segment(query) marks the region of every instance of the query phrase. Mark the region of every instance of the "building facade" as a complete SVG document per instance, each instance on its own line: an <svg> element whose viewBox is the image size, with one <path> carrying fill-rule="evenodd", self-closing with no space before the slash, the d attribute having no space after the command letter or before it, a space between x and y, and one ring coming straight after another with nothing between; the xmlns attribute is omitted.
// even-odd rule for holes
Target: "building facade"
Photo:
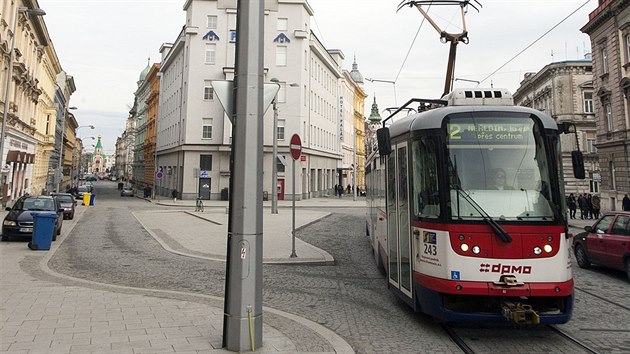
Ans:
<svg viewBox="0 0 630 354"><path fill-rule="evenodd" d="M155 168L157 133L157 122L159 103L160 78L158 74L160 68L160 64L153 64L146 77L146 80L149 86L149 94L146 100L147 116L145 143L144 155L145 167L145 182L153 190L155 190L156 184L155 173L157 172Z"/></svg>
<svg viewBox="0 0 630 354"><path fill-rule="evenodd" d="M165 173L157 189L161 195L168 195L175 189L183 199L193 199L197 197L217 199L227 195L230 173L229 159L232 130L231 123L215 94L212 80L234 80L236 21L236 2L190 0L185 3L186 23L175 42L164 44L160 50L162 55L157 134L157 167ZM277 134L278 154L290 163L285 173L284 165L278 164L279 199L292 198L299 199L331 194L338 177L337 169L342 166L340 119L344 103L352 108L354 99L344 98L341 91L343 55L339 50L327 50L310 30L310 19L314 12L306 0L288 1L265 1L265 82L270 82L273 77L281 83L277 98L278 116ZM264 117L264 176L271 176L273 140L273 111L268 109ZM296 191L290 190L291 183L289 141L293 134L300 134L303 148L298 167ZM264 177L263 190L272 191L271 178Z"/></svg>
<svg viewBox="0 0 630 354"><path fill-rule="evenodd" d="M513 96L515 104L532 108L543 111L553 117L556 122L568 122L576 125L577 135L567 134L561 136L561 140L565 188L567 194L599 193L601 179L596 146L596 136L597 132L593 100L594 94L593 83L592 62L589 58L582 60L571 60L553 63L547 65L537 73L526 73L524 79ZM584 153L586 180L574 179L572 167L571 151L579 149Z"/></svg>
<svg viewBox="0 0 630 354"><path fill-rule="evenodd" d="M594 96L597 130L596 144L601 168L601 201L603 210L620 210L623 197L630 192L630 0L599 0L599 5L589 16L588 23L580 30L590 36L593 55Z"/></svg>
<svg viewBox="0 0 630 354"><path fill-rule="evenodd" d="M149 61L147 65L140 74L139 79L137 82L137 89L135 93L136 109L135 117L136 121L134 149L134 162L133 166L134 188L141 190L150 185L146 180L145 170L146 164L145 158L147 123L147 106L146 102L150 93L150 87L147 76L151 67Z"/></svg>
<svg viewBox="0 0 630 354"><path fill-rule="evenodd" d="M42 17L28 11L40 9L37 1L17 1L3 1L0 10L0 83L0 97L3 112L7 112L6 128L2 143L3 149L0 182L2 204L6 205L25 193L38 194L44 192L49 173L48 164L54 142L55 126L51 122L63 110L59 103L57 77L61 69ZM12 71L9 78L9 62L13 60L11 67Z"/></svg>

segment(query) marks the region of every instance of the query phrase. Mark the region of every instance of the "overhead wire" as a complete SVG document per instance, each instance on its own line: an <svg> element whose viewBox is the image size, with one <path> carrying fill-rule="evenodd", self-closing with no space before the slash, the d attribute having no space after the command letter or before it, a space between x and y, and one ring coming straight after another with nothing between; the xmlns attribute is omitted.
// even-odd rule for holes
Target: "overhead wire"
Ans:
<svg viewBox="0 0 630 354"><path fill-rule="evenodd" d="M394 86L397 81L404 67L417 38L424 23L426 19L424 16L423 18L408 50L403 61L399 70L394 80ZM430 9L431 5L429 5L427 9L427 14Z"/></svg>
<svg viewBox="0 0 630 354"><path fill-rule="evenodd" d="M556 28L564 22L582 8L592 0L587 0L575 10L568 15L539 37L511 58L509 60L479 82L480 84L487 80L523 53Z"/></svg>

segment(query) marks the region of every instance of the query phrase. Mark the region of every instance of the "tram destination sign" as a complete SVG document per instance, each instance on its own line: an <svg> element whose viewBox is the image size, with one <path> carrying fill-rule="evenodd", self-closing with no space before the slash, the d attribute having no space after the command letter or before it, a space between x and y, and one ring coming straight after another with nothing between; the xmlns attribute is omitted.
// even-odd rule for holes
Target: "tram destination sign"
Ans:
<svg viewBox="0 0 630 354"><path fill-rule="evenodd" d="M450 122L447 124L448 140L449 144L482 144L486 143L497 144L520 144L525 143L533 137L532 133L533 121L521 122L477 123L473 123L467 120L466 122Z"/></svg>

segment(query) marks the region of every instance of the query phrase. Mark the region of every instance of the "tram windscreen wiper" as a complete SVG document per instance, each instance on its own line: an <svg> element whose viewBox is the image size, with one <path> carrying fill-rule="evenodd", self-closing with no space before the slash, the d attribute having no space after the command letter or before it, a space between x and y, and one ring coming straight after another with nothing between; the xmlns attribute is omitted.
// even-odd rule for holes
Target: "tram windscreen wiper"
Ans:
<svg viewBox="0 0 630 354"><path fill-rule="evenodd" d="M484 221L488 223L495 233L503 242L508 243L512 242L512 238L480 205L467 193L463 190L459 184L453 184L452 187L457 191L458 195L461 195L465 200L469 202L472 207L482 216Z"/></svg>

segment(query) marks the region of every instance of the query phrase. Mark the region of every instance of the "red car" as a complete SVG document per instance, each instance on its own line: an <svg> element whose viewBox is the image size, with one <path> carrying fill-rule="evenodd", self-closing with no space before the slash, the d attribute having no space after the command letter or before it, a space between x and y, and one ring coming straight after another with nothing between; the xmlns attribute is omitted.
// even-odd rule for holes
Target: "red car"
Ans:
<svg viewBox="0 0 630 354"><path fill-rule="evenodd" d="M576 235L573 240L573 249L578 265L582 268L589 268L592 263L620 270L625 270L630 281L630 212L618 212L607 212L592 226L585 226L586 232Z"/></svg>

